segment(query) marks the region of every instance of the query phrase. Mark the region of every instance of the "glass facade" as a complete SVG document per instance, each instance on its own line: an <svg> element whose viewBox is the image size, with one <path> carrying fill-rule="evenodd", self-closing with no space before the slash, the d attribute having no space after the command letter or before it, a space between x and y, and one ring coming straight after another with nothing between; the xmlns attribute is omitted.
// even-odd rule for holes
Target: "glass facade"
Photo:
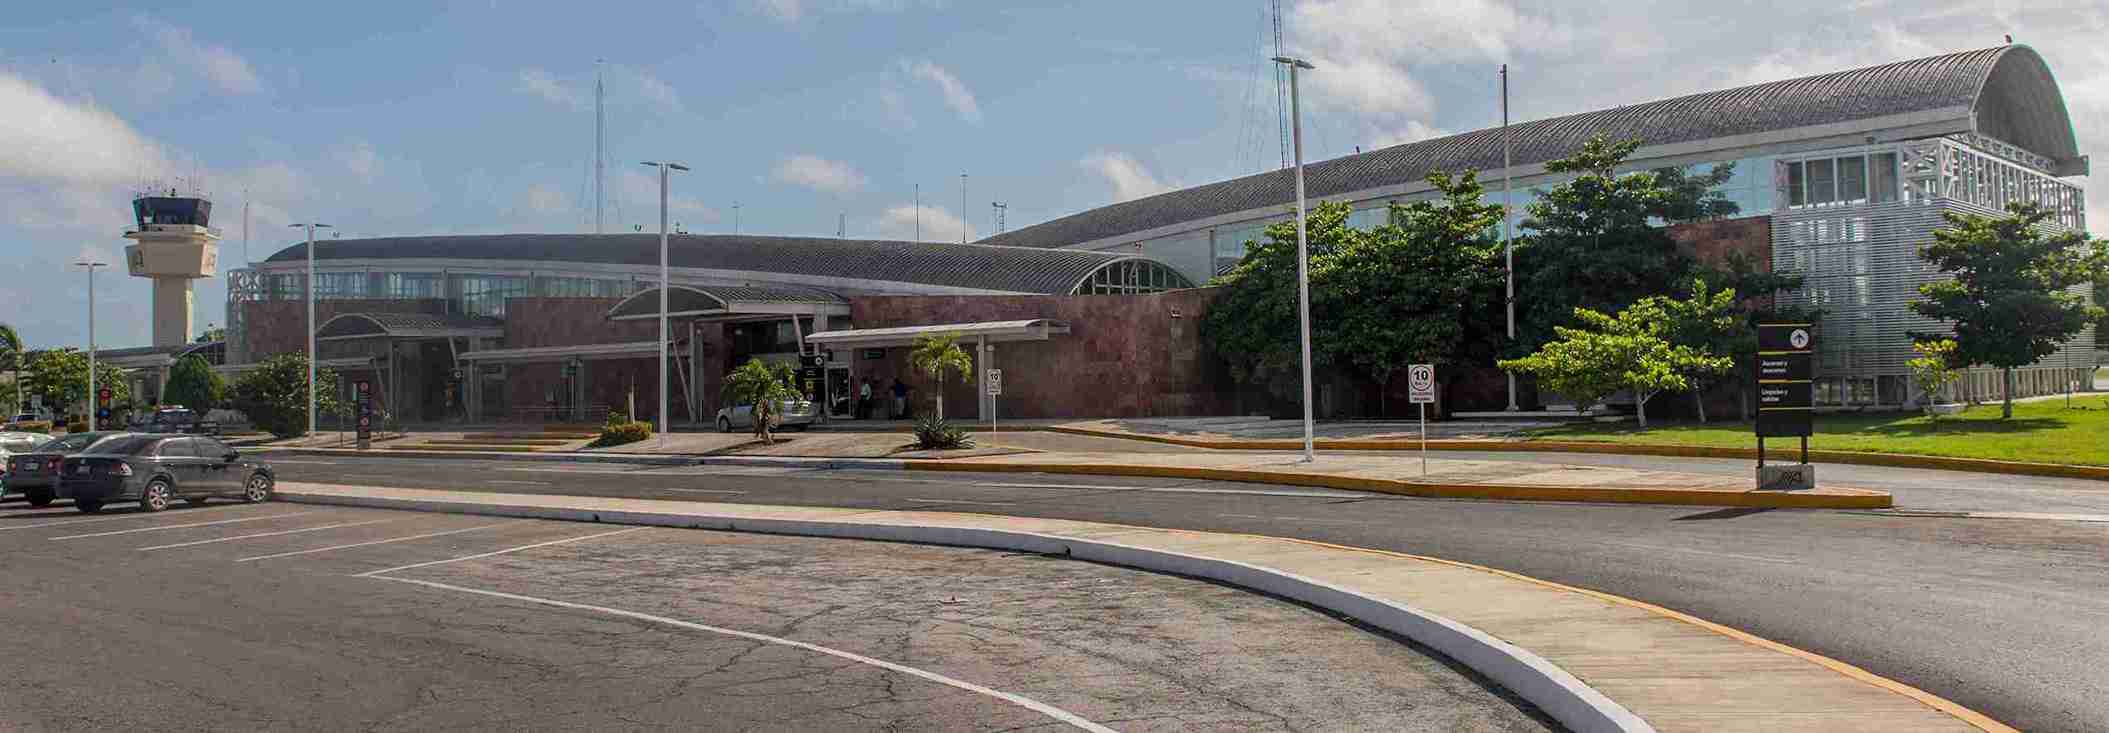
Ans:
<svg viewBox="0 0 2109 733"><path fill-rule="evenodd" d="M469 315L502 318L505 313L505 299L515 297L527 297L529 293L529 278L520 276L488 275L461 275L449 274L447 280L450 300L458 304L458 312Z"/></svg>
<svg viewBox="0 0 2109 733"><path fill-rule="evenodd" d="M534 283L535 295L545 297L626 297L637 290L630 279L617 279L570 277L543 277L537 276Z"/></svg>
<svg viewBox="0 0 2109 733"><path fill-rule="evenodd" d="M1073 292L1078 295L1135 294L1159 292L1194 286L1185 276L1161 264L1145 260L1129 260L1110 263L1093 272Z"/></svg>

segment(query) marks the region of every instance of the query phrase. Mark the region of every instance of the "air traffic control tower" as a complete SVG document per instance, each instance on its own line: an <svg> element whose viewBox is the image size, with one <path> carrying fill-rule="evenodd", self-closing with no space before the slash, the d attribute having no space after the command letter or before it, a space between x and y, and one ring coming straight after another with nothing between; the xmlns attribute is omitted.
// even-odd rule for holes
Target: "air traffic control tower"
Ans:
<svg viewBox="0 0 2109 733"><path fill-rule="evenodd" d="M172 189L168 196L142 195L132 201L137 226L123 235L134 243L124 248L130 275L153 280L153 346L177 346L188 343L193 333L192 308L194 279L215 277L219 232L210 227L211 201L198 196L179 196Z"/></svg>

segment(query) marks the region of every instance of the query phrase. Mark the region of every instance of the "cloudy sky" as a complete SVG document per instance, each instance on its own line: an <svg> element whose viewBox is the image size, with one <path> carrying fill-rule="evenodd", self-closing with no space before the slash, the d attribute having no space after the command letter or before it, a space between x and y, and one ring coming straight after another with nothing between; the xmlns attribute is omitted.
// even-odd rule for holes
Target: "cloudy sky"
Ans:
<svg viewBox="0 0 2109 733"><path fill-rule="evenodd" d="M36 346L83 343L84 278L66 264L86 256L119 263L129 193L144 179L199 181L215 200L224 267L243 261L241 209L251 208L251 260L293 243L287 223L312 217L336 225L344 236L592 230L593 87L597 59L607 89L608 229L656 228L656 183L636 160L672 159L696 170L676 177L672 218L693 232L766 233L833 235L842 216L851 237L910 237L920 184L922 235L935 240L993 233L991 201L1006 201L1012 228L1106 203L1268 169L1280 163L1267 0L1026 3L955 0L716 0L657 4L378 1L361 3L25 3L0 20L0 316ZM1288 49L1319 64L1307 77L1307 157L1318 159L1497 123L1496 68L1510 63L1517 120L1999 44L2007 33L2044 53L2065 90L2083 150L2109 162L2109 6L2095 0L1839 0L1745 4L1506 2L1502 0L1287 0L1282 24ZM107 274L99 284L100 344L114 347L147 343L148 284ZM199 282L197 325L222 322L223 284ZM2109 231L2109 196L2091 193L2096 232Z"/></svg>

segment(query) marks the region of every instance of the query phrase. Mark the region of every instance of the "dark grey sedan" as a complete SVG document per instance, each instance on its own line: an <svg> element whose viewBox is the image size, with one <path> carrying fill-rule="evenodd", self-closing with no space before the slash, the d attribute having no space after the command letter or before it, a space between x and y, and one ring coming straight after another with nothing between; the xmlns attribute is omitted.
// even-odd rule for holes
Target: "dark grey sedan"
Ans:
<svg viewBox="0 0 2109 733"><path fill-rule="evenodd" d="M250 503L269 500L275 481L271 468L262 462L243 459L240 454L212 437L131 434L108 438L91 445L87 451L64 459L59 476L59 492L72 498L79 511L94 513L110 502L138 501L143 512L156 512L168 508L177 497L199 505L216 496L238 497Z"/></svg>
<svg viewBox="0 0 2109 733"><path fill-rule="evenodd" d="M54 498L64 498L56 492L58 475L65 457L79 453L101 439L126 434L116 431L70 433L35 446L33 451L14 454L8 458L6 485L8 491L22 493L30 505L40 507L50 504Z"/></svg>

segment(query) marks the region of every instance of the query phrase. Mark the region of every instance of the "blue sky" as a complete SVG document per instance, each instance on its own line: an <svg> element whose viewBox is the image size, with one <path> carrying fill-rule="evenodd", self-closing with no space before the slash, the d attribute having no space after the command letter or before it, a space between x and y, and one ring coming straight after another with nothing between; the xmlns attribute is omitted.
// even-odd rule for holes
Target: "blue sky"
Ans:
<svg viewBox="0 0 2109 733"><path fill-rule="evenodd" d="M921 184L926 239L992 234L991 200L1006 200L1011 228L1118 200L1263 170L1280 163L1269 56L1272 30L1264 0L1032 3L895 0L767 0L599 5L485 0L447 3L28 3L0 21L0 315L36 346L82 343L83 277L65 264L86 255L117 262L129 191L141 177L198 179L216 201L224 264L241 261L241 206L251 204L254 260L294 241L285 223L312 217L339 226L344 236L590 230L594 61L607 82L608 228L656 227L656 188L640 159L675 159L696 169L675 178L675 218L690 232L731 232L763 233L832 235L842 214L852 237L910 237L914 186ZM1307 157L1317 159L1496 123L1495 68L1511 63L1516 118L1530 119L1739 84L1997 44L2007 32L2045 52L2066 91L2084 149L2109 138L2109 19L2097 2L1773 3L1761 9L1692 11L1683 3L1624 2L1611 9L1482 0L1292 0L1284 3L1287 46L1321 65L1307 79ZM146 343L147 283L105 274L97 290L102 345ZM198 285L197 325L222 321L223 285L212 279ZM2095 193L2096 230L2109 215ZM959 173L970 175L962 210Z"/></svg>

